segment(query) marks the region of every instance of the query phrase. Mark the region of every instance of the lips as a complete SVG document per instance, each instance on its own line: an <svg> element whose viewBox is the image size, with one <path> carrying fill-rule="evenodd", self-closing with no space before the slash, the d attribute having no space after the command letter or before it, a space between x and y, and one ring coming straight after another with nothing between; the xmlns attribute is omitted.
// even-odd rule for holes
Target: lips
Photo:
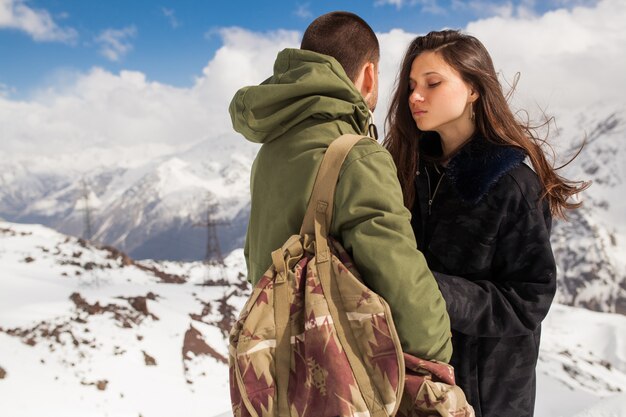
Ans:
<svg viewBox="0 0 626 417"><path fill-rule="evenodd" d="M427 113L427 111L425 110L417 109L412 112L412 114L415 116L421 116Z"/></svg>

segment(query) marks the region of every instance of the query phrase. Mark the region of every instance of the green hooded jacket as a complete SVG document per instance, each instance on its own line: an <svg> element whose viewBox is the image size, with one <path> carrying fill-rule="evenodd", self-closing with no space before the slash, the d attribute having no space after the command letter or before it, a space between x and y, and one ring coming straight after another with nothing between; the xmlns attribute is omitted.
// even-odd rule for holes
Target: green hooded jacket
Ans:
<svg viewBox="0 0 626 417"><path fill-rule="evenodd" d="M251 175L251 210L245 247L245 254L250 282L256 283L271 264L271 252L280 247L290 236L299 232L318 168L329 144L340 135L348 133L367 135L371 115L363 98L338 62L332 57L298 49L284 49L277 57L274 67L274 75L259 85L240 89L233 98L229 109L234 129L251 141L262 144L253 165ZM422 254L417 249L410 223L410 214L403 204L402 192L391 155L378 142L362 140L351 151L342 167L335 195L333 218L330 231L350 253L365 283L389 303L404 350L422 358L448 361L452 352L450 325L443 298Z"/></svg>

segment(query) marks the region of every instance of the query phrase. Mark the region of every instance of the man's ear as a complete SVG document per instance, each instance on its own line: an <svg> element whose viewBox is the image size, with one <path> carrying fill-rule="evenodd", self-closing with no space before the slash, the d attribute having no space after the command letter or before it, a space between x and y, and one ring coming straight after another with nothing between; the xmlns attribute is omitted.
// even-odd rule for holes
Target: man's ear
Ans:
<svg viewBox="0 0 626 417"><path fill-rule="evenodd" d="M376 85L375 77L376 73L376 67L374 63L368 61L363 68L363 83L361 89L361 94L366 98L371 95Z"/></svg>
<svg viewBox="0 0 626 417"><path fill-rule="evenodd" d="M366 62L363 66L359 72L354 83L356 87L364 98L367 98L373 91L376 86L376 80L375 76L377 70L375 64L371 62Z"/></svg>

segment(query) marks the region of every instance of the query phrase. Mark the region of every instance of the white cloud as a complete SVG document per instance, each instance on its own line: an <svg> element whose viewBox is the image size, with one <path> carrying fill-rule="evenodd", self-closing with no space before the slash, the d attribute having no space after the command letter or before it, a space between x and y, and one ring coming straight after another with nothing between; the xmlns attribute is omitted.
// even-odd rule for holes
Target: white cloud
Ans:
<svg viewBox="0 0 626 417"><path fill-rule="evenodd" d="M383 6L388 5L395 6L398 10L406 6L412 6L421 5L421 11L433 14L445 14L446 10L441 6L439 4L439 0L377 0L374 4L376 6Z"/></svg>
<svg viewBox="0 0 626 417"><path fill-rule="evenodd" d="M169 145L186 136L191 140L202 136L204 110L190 91L148 81L141 72L123 71L116 75L96 67L85 74L79 75L72 84L62 88L52 88L38 93L32 100L19 102L0 98L0 119L3 126L3 138L8 138L2 145L8 152L20 154L60 154L77 152L90 147L112 148L152 143ZM14 121L22 119L19 124Z"/></svg>
<svg viewBox="0 0 626 417"><path fill-rule="evenodd" d="M238 28L227 28L216 31L223 41L223 45L208 62L191 88L179 88L147 80L143 73L132 71L122 71L116 74L97 68L85 73L67 76L62 86L52 86L26 101L13 100L0 94L0 152L11 155L62 154L90 148L123 149L127 153L149 144L158 146L157 153L190 145L202 139L232 135L228 105L235 91L242 86L256 84L270 76L277 52L286 47L298 47L300 33L285 31L257 33ZM518 104L532 110L538 105L557 115L565 113L577 114L600 103L617 109L624 105L626 64L623 53L626 49L626 4L620 0L604 0L596 6L554 11L537 17L495 17L468 24L467 31L481 39L490 51L497 69L510 81L519 70L521 78L516 94ZM380 99L376 113L377 125L381 128L401 59L409 42L417 35L401 29L379 34L381 46Z"/></svg>
<svg viewBox="0 0 626 417"><path fill-rule="evenodd" d="M494 17L511 18L515 17L524 18L531 18L537 16L536 9L536 0L527 0L509 1L505 2L490 0L473 0L469 1L459 0L452 0L451 9L456 12L471 12L474 16L483 17Z"/></svg>
<svg viewBox="0 0 626 417"><path fill-rule="evenodd" d="M197 79L195 89L200 93L209 95L210 103L215 103L223 108L227 107L229 101L236 89L242 86L257 83L270 76L277 52L287 47L298 47L300 43L300 36L298 32L281 30L267 33L255 33L236 27L217 30L223 41L223 45L216 53L214 57L203 70L203 76Z"/></svg>
<svg viewBox="0 0 626 417"><path fill-rule="evenodd" d="M620 0L603 0L594 7L576 7L571 10L562 9L550 12L538 17L492 18L470 23L466 29L481 40L491 53L496 66L508 80L512 79L516 72L522 72L517 94L526 106L534 100L541 106L561 112L573 109L583 109L599 102L624 103L626 88L623 77L626 72L626 60L623 55L626 48L626 3Z"/></svg>
<svg viewBox="0 0 626 417"><path fill-rule="evenodd" d="M395 6L399 9L405 4L405 0L376 0L375 4L373 5L378 6L390 5Z"/></svg>
<svg viewBox="0 0 626 417"><path fill-rule="evenodd" d="M95 41L101 45L100 53L108 59L112 61L119 61L124 56L132 50L132 45L128 39L135 37L137 32L136 28L133 26L129 26L121 29L107 29L102 32L96 37Z"/></svg>
<svg viewBox="0 0 626 417"><path fill-rule="evenodd" d="M27 101L13 100L0 94L0 154L11 155L12 161L39 155L55 155L78 154L93 149L107 149L107 154L98 153L99 158L121 158L138 153L140 157L147 157L183 149L203 139L225 135L234 136L228 112L228 104L236 90L245 85L257 84L270 75L276 55L284 47L299 47L299 33L283 31L267 33L255 33L236 28L219 30L224 44L210 60L191 88L179 88L151 81L140 71L121 71L116 74L100 68L94 68L83 74L64 74L62 83L37 92ZM98 161L82 162L91 164L92 168Z"/></svg>
<svg viewBox="0 0 626 417"><path fill-rule="evenodd" d="M298 4L298 5L294 13L296 16L305 19L310 19L314 16L313 15L310 9L310 3L306 3L302 4Z"/></svg>
<svg viewBox="0 0 626 417"><path fill-rule="evenodd" d="M16 29L27 33L36 41L55 41L67 43L73 43L78 39L78 34L75 29L67 27L59 27L50 15L47 10L29 8L26 4L24 0L0 0L0 29Z"/></svg>
<svg viewBox="0 0 626 417"><path fill-rule="evenodd" d="M569 7L580 6L593 7L601 0L550 0L551 4L558 7Z"/></svg>
<svg viewBox="0 0 626 417"><path fill-rule="evenodd" d="M469 11L478 16L499 16L505 18L509 18L514 15L515 7L511 1L504 2L500 2L484 0L473 0L469 1L461 0L452 0L451 9L456 12L464 12Z"/></svg>
<svg viewBox="0 0 626 417"><path fill-rule="evenodd" d="M382 136L384 124L384 120L389 104L389 99L392 94L402 59L407 48L416 35L399 29L394 29L387 33L377 33L379 39L381 52L379 72L379 98L377 108L374 116L380 135Z"/></svg>
<svg viewBox="0 0 626 417"><path fill-rule="evenodd" d="M0 97L9 97L10 95L11 94L15 92L15 89L8 86L8 85L1 83L0 84Z"/></svg>
<svg viewBox="0 0 626 417"><path fill-rule="evenodd" d="M175 11L172 9L168 9L162 6L161 10L163 14L168 20L172 28L177 28L180 26L180 22L178 20L175 15Z"/></svg>
<svg viewBox="0 0 626 417"><path fill-rule="evenodd" d="M620 0L603 0L593 7L577 7L549 12L541 16L522 16L517 13L475 21L467 26L466 31L480 39L491 53L496 69L500 72L505 91L518 72L522 75L514 95L513 107L527 109L536 120L541 109L557 116L572 113L579 113L593 107L602 106L617 109L625 105L626 87L624 75L626 71L626 60L623 55L626 50L626 3ZM416 35L398 29L385 34L379 34L381 45L381 85L379 109L376 113L379 129L388 105L388 98L406 47Z"/></svg>

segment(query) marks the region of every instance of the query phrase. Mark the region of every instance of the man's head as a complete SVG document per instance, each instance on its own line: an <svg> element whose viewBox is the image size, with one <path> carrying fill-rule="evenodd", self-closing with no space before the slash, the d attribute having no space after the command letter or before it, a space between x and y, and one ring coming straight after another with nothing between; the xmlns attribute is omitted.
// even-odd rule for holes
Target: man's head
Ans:
<svg viewBox="0 0 626 417"><path fill-rule="evenodd" d="M363 96L369 108L373 111L376 106L378 94L378 65L380 52L377 38L373 30L363 19L352 13L338 11L323 15L314 20L305 31L301 45L301 49L315 52L331 56L337 60Z"/></svg>

